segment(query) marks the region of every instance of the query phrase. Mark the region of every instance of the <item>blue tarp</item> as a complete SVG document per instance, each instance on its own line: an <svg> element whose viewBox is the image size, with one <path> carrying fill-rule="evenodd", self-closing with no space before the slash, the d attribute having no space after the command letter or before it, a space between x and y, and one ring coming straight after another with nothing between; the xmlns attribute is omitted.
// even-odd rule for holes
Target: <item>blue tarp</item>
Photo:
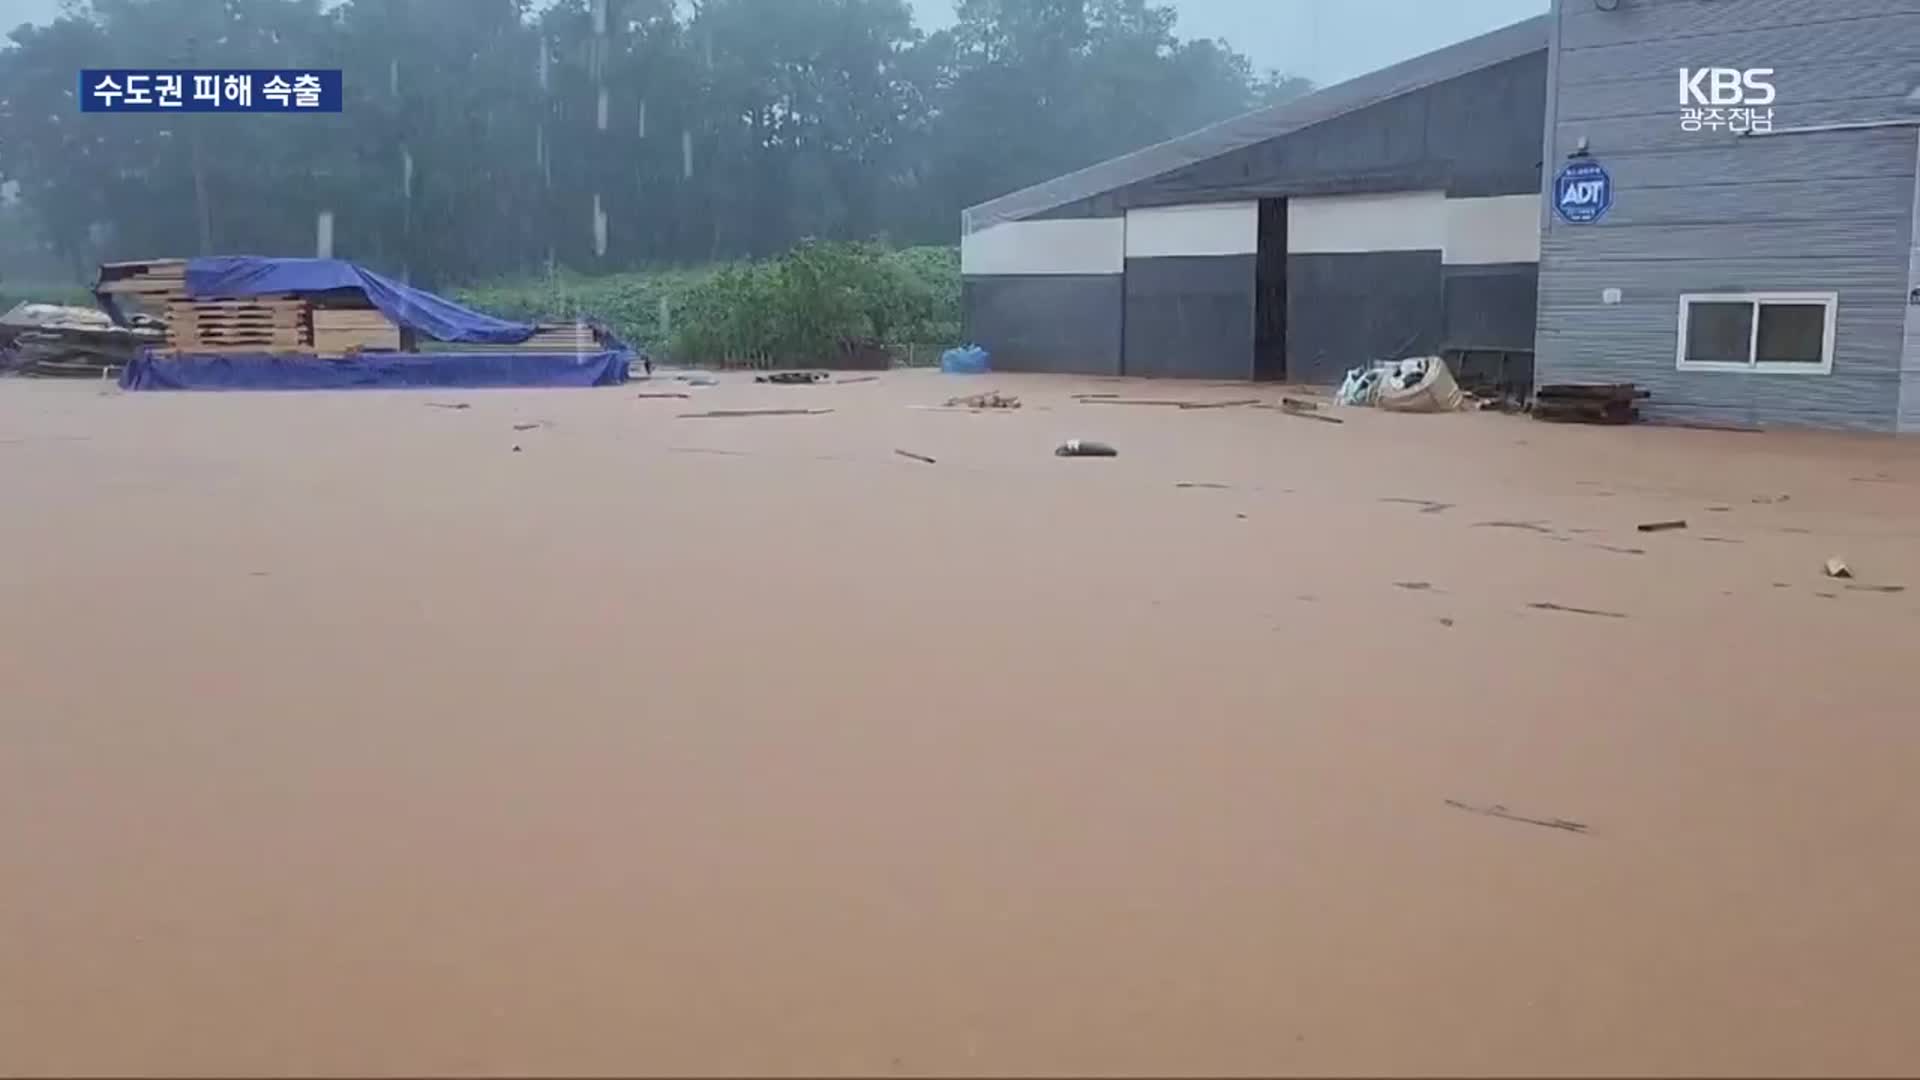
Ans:
<svg viewBox="0 0 1920 1080"><path fill-rule="evenodd" d="M261 295L313 293L347 289L360 292L392 322L438 341L469 344L509 345L524 342L535 333L534 325L504 320L475 311L342 260L309 258L271 258L252 256L220 256L189 259L184 273L187 296L233 298Z"/></svg>
<svg viewBox="0 0 1920 1080"><path fill-rule="evenodd" d="M153 349L143 349L125 369L119 385L128 390L289 390L451 387L482 388L523 387L593 387L618 385L626 381L632 353L619 349L579 355L568 353L366 353L340 360L294 355L156 355Z"/></svg>

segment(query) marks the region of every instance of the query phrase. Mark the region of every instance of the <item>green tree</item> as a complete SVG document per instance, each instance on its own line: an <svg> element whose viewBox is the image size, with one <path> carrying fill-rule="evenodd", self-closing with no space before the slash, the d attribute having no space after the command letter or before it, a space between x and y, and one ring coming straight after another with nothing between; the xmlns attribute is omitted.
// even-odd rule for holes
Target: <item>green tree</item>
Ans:
<svg viewBox="0 0 1920 1080"><path fill-rule="evenodd" d="M77 267L102 259L217 252L310 254L318 213L334 214L334 252L431 285L563 269L587 272L774 255L808 239L952 244L961 208L1304 89L1299 80L1259 76L1225 43L1179 38L1172 8L1152 0L963 0L953 29L923 36L903 0L258 0L79 0L52 25L16 29L0 52L0 180L13 180L52 249ZM81 115L73 78L80 67L342 67L346 77L346 111L332 116Z"/></svg>

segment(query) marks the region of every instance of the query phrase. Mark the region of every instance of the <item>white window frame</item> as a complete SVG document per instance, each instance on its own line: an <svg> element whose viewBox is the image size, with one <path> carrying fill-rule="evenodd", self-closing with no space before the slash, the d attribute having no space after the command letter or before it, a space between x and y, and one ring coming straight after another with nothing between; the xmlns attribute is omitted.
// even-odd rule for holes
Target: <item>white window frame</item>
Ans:
<svg viewBox="0 0 1920 1080"><path fill-rule="evenodd" d="M1680 295L1676 367L1678 371L1821 375L1831 374L1834 360L1837 320L1838 292L1745 292L1741 293L1688 293ZM1768 304L1819 305L1825 309L1821 363L1817 364L1782 362L1758 362L1757 357L1761 306ZM1748 303L1754 308L1749 341L1749 358L1747 362L1691 361L1687 359L1690 306L1695 303Z"/></svg>

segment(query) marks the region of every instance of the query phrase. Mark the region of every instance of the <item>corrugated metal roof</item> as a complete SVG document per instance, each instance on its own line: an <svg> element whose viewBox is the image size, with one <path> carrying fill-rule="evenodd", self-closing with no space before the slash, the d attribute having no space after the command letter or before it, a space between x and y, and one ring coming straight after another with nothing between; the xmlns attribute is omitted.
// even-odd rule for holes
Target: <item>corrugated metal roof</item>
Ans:
<svg viewBox="0 0 1920 1080"><path fill-rule="evenodd" d="M1376 103L1548 48L1550 16L1538 16L1271 107L1258 110L971 207L963 212L963 233L970 234L994 224L1028 218L1074 201L1098 195L1310 126Z"/></svg>

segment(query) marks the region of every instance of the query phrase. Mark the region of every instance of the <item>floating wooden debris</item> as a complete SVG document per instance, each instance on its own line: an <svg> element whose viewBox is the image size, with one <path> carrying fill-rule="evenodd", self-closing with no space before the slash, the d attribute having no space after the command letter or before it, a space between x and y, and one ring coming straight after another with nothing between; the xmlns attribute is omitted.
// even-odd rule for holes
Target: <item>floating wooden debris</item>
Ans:
<svg viewBox="0 0 1920 1080"><path fill-rule="evenodd" d="M949 399L946 403L946 407L988 410L1008 410L1021 408L1021 403L1018 397L1002 394L997 391L988 391L982 393Z"/></svg>
<svg viewBox="0 0 1920 1080"><path fill-rule="evenodd" d="M1437 514L1453 508L1454 504L1432 500L1402 497L1386 497L1379 500L1380 502L1406 504L1421 507L1420 512L1424 514Z"/></svg>
<svg viewBox="0 0 1920 1080"><path fill-rule="evenodd" d="M894 454L930 465L937 464L937 460L931 457L902 449L896 449Z"/></svg>
<svg viewBox="0 0 1920 1080"><path fill-rule="evenodd" d="M818 409L755 409L715 410L697 413L680 414L679 418L741 418L771 416L825 415L835 410L828 408Z"/></svg>
<svg viewBox="0 0 1920 1080"><path fill-rule="evenodd" d="M1263 404L1257 399L1240 399L1213 401L1198 401L1167 399L1141 399L1123 398L1113 395L1075 395L1075 399L1082 404L1166 407L1187 410L1194 410L1257 406Z"/></svg>
<svg viewBox="0 0 1920 1080"><path fill-rule="evenodd" d="M1536 602L1528 604L1530 608L1546 611L1576 614L1588 616L1618 619L1624 619L1629 618L1626 614L1604 610L1561 605L1553 602Z"/></svg>
<svg viewBox="0 0 1920 1080"><path fill-rule="evenodd" d="M1638 532L1647 533L1687 529L1688 523L1684 520L1670 520L1638 524L1637 528Z"/></svg>
<svg viewBox="0 0 1920 1080"><path fill-rule="evenodd" d="M1210 409L1243 407L1261 404L1258 399L1236 399L1232 400L1197 402L1182 402L1179 407L1188 410Z"/></svg>
<svg viewBox="0 0 1920 1080"><path fill-rule="evenodd" d="M1485 806L1470 804L1452 799L1445 799L1446 805L1467 812L1576 833L1587 834L1588 826L1582 823L1558 818L1538 818L1517 814L1500 804Z"/></svg>

